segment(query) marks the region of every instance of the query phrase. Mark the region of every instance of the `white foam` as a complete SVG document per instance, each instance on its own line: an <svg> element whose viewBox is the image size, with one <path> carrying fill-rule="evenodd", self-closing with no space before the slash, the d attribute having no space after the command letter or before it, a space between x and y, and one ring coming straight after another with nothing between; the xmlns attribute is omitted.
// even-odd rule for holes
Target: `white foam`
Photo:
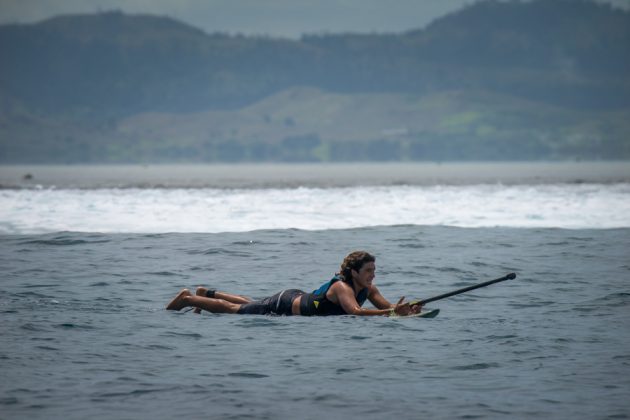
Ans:
<svg viewBox="0 0 630 420"><path fill-rule="evenodd" d="M521 227L604 228L630 227L630 184L571 184L537 185L400 186L390 187L261 189L80 189L0 190L0 233L39 233L61 231L150 233L161 232L232 232L268 229L296 228L310 230L351 228L368 226L409 224L424 225L445 225L465 227Z"/></svg>

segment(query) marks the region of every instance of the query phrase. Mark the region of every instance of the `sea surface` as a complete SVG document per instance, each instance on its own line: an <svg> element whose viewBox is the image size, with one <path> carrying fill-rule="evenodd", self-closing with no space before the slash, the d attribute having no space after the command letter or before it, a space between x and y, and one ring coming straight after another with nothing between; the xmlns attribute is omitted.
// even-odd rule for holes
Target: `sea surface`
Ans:
<svg viewBox="0 0 630 420"><path fill-rule="evenodd" d="M565 164L324 165L184 167L0 167L0 419L164 419L176 417L195 419L274 419L491 418L630 419L630 176L628 164L575 163ZM163 308L179 290L202 285L259 298L287 288L315 289L336 272L344 255L355 249L367 249L377 256L377 286L390 301L430 297L515 272L517 278L429 304L442 310L437 318L239 316L167 311Z"/></svg>

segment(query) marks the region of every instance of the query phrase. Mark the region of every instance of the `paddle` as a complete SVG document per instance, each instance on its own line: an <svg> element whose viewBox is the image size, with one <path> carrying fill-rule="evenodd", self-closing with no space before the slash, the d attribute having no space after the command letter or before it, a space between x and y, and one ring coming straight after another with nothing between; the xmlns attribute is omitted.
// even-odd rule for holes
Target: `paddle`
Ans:
<svg viewBox="0 0 630 420"><path fill-rule="evenodd" d="M463 288L450 292L426 299L419 300L413 301L409 303L410 305L419 304L424 305L428 303L442 299L459 294L472 290L490 285L496 283L508 280L514 279L517 275L515 273L511 273L499 278L481 283Z"/></svg>

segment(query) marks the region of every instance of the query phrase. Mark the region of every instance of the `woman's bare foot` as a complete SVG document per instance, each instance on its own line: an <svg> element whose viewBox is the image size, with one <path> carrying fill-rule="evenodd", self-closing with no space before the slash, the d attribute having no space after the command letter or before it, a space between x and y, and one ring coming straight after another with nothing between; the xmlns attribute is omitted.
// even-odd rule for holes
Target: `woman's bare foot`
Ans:
<svg viewBox="0 0 630 420"><path fill-rule="evenodd" d="M185 302L185 298L189 296L192 296L191 292L187 289L182 289L176 296L167 306L166 309L169 310L176 310L178 311L187 306Z"/></svg>
<svg viewBox="0 0 630 420"><path fill-rule="evenodd" d="M195 295L198 296L206 297L206 294L208 289L200 286L196 290ZM193 312L196 314L200 314L201 313L201 309L199 308L195 308Z"/></svg>

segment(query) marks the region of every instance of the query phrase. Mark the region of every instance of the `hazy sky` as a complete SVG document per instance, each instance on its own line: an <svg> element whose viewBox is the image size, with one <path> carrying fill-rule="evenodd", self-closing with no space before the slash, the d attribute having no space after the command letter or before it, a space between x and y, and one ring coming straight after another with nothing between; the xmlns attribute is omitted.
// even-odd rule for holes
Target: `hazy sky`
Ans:
<svg viewBox="0 0 630 420"><path fill-rule="evenodd" d="M0 0L0 23L31 22L38 21L55 15L75 13L92 13L100 11L119 10L128 13L146 13L170 16L209 32L222 32L297 37L304 33L341 32L396 32L423 27L436 18L474 2L476 0ZM630 0L605 0L623 7L630 7Z"/></svg>
<svg viewBox="0 0 630 420"><path fill-rule="evenodd" d="M436 18L460 8L476 0L0 0L0 23L33 22L60 14L81 13L92 13L100 11L120 10L127 13L146 13L170 16L209 32L222 32L297 37L304 33L341 32L396 32L423 27ZM600 0L625 8L630 8L630 0Z"/></svg>

